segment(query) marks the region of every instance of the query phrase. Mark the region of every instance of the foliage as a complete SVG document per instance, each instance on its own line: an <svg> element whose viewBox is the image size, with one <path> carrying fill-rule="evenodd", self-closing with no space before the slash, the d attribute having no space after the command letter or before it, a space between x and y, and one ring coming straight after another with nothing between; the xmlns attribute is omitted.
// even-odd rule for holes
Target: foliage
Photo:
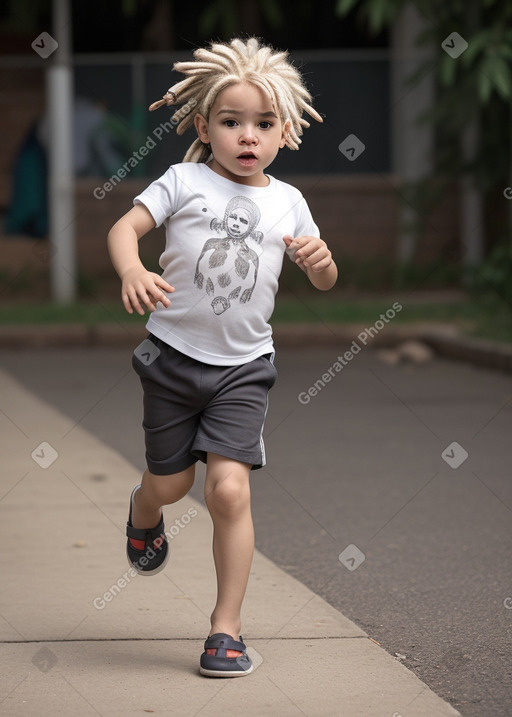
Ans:
<svg viewBox="0 0 512 717"><path fill-rule="evenodd" d="M330 296L296 291L292 293L278 295L272 324L281 323L329 322L340 323L374 323L376 318L387 310L395 299L400 299L404 309L396 315L396 322L435 321L448 321L468 323L475 318L475 305L465 297L451 301L436 300L434 296L430 301L412 301L406 296L386 294L361 299L357 296L336 291ZM92 301L87 299L67 305L41 300L36 304L32 302L24 303L22 299L16 301L0 302L0 325L53 324L65 323L95 325L106 323L126 324L143 326L148 317L127 313L116 294L116 300L103 297Z"/></svg>
<svg viewBox="0 0 512 717"><path fill-rule="evenodd" d="M416 38L417 46L428 45L436 49L434 64L426 62L409 80L413 85L428 71L435 70L437 82L437 96L431 111L421 120L432 122L437 132L435 172L454 178L466 172L471 175L477 187L485 192L505 185L510 170L511 152L510 118L512 102L512 3L506 0L432 0L338 0L336 14L345 15L351 11L357 11L359 20L366 23L371 33L375 33L392 24L402 10L407 6L414 6L425 21L425 30ZM475 156L467 160L461 151L460 140L470 125L483 129ZM456 59L441 49L441 45L453 32L457 32L469 45Z"/></svg>
<svg viewBox="0 0 512 717"><path fill-rule="evenodd" d="M2 31L24 35L30 35L38 29L43 18L49 18L51 10L51 0L5 0L0 6L0 27Z"/></svg>
<svg viewBox="0 0 512 717"><path fill-rule="evenodd" d="M491 251L484 263L472 274L470 282L473 292L490 313L497 311L507 313L510 325L512 317L512 244L508 241L496 245Z"/></svg>
<svg viewBox="0 0 512 717"><path fill-rule="evenodd" d="M278 1L274 0L260 0L256 3L251 0L211 0L199 16L199 31L202 36L209 37L216 31L220 31L223 37L228 38L238 33L241 25L241 17L245 10L258 13L272 28L280 27L284 21L284 13Z"/></svg>

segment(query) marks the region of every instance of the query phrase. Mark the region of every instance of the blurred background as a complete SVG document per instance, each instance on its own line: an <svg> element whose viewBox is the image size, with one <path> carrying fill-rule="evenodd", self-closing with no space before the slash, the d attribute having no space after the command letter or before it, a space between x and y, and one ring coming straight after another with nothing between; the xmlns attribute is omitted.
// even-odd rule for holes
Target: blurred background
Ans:
<svg viewBox="0 0 512 717"><path fill-rule="evenodd" d="M194 135L177 137L169 109L147 110L177 80L172 64L212 40L255 35L289 54L301 70L324 121L305 130L300 151L283 150L269 172L301 189L341 271L334 290L317 293L297 267L285 260L274 318L280 378L273 391L265 438L271 463L251 485L258 550L348 617L467 717L510 717L510 513L512 506L510 475L511 350L512 334L512 4L511 0L251 0L0 0L0 359L2 435L7 436L2 475L4 524L17 553L3 549L14 578L4 580L3 628L27 635L26 614L32 615L36 638L44 625L61 660L56 635L79 638L87 597L97 584L114 580L117 562L104 561L104 546L116 543L124 516L126 474L103 452L106 446L138 470L145 468L138 379L129 366L131 349L142 339L146 317L126 315L120 300L120 283L107 255L106 236L113 223L132 206L133 197L183 156ZM37 654L29 665L26 653L7 670L9 699L26 710L49 694L62 705L84 662L64 659L43 687ZM371 334L384 327L348 367L319 394L338 351ZM157 270L165 233L159 228L141 241L141 256L148 269ZM20 536L48 535L59 525L59 562L42 541L20 552ZM361 571L344 570L337 556L352 544L368 557ZM36 460L46 443L63 459L43 480ZM134 621L108 614L110 636ZM397 704L389 712L419 713L419 703ZM397 303L402 307L386 325L378 318ZM466 341L467 336L488 337L502 343ZM81 634L97 635L94 617ZM202 501L202 480L190 494ZM29 668L38 682L22 677ZM90 655L96 681L98 660ZM106 532L90 534L93 523Z"/></svg>
<svg viewBox="0 0 512 717"><path fill-rule="evenodd" d="M388 0L296 0L214 0L184 4L169 0L4 0L0 1L0 319L3 323L81 319L99 321L120 317L119 284L106 252L106 235L111 225L131 206L132 198L171 164L181 160L193 136L178 137L172 127L158 137L158 127L171 119L167 108L151 114L146 109L178 79L171 66L211 40L255 35L277 48L287 49L303 74L325 123L306 130L300 152L281 151L270 172L301 189L342 270L337 293L314 298L301 273L285 265L275 320L348 320L375 316L375 306L391 294L407 298L401 319L450 319L478 334L512 341L512 152L512 6L508 0L452 2ZM155 270L164 239L163 231L155 230L140 247L144 262ZM71 127L70 158L73 174L58 176L66 135L59 129L67 114ZM142 158L138 152L150 139L153 145ZM56 92L60 72L69 79ZM116 172L131 160L120 182ZM349 151L353 143L365 148L360 154ZM59 199L68 206L59 214ZM104 183L116 175L115 186Z"/></svg>

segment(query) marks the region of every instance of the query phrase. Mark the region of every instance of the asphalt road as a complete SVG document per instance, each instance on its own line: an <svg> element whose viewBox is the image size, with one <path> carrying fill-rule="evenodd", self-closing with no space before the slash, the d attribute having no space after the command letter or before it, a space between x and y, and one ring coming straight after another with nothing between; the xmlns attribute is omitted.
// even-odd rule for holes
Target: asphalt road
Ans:
<svg viewBox="0 0 512 717"><path fill-rule="evenodd" d="M436 360L424 366L388 366L368 348L353 356L340 371L334 349L280 350L277 356L279 379L272 392L266 427L267 467L253 473L252 489L257 548L345 614L467 717L509 717L512 713L512 666L511 631L512 609L511 549L512 545L512 377L454 362ZM140 387L132 370L130 350L49 350L0 352L0 365L36 394L65 413L121 453L140 470L144 469ZM198 479L192 493L201 500L203 482Z"/></svg>

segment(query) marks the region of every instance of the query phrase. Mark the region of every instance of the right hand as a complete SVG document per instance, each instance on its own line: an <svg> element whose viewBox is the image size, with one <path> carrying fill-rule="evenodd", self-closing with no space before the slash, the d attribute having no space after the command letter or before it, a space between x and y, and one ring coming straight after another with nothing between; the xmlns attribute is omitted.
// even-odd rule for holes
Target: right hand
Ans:
<svg viewBox="0 0 512 717"><path fill-rule="evenodd" d="M165 295L164 291L171 293L175 291L174 287L169 284L159 275L155 273L147 271L144 267L135 267L125 272L122 278L122 300L125 308L129 314L133 314L134 309L139 315L144 315L145 312L141 302L145 305L150 312L156 310L156 304L160 301L164 307L168 307L171 303L170 299Z"/></svg>

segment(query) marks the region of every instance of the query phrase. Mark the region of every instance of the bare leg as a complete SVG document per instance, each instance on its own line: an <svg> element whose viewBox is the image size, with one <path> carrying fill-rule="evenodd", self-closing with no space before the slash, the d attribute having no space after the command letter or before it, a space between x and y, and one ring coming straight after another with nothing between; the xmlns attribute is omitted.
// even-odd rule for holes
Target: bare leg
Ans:
<svg viewBox="0 0 512 717"><path fill-rule="evenodd" d="M162 506L177 502L188 493L194 482L195 466L193 465L184 471L170 475L155 475L146 470L141 480L141 488L136 491L133 501L132 516L132 523L134 528L151 528L159 524Z"/></svg>
<svg viewBox="0 0 512 717"><path fill-rule="evenodd" d="M254 533L250 505L250 487L249 483L250 465L209 452L207 459L207 469L205 487L205 500L214 524L213 553L217 576L217 601L211 617L211 634L222 632L230 635L236 640L239 635L241 627L241 608L247 585L254 551ZM240 653L228 650L228 657L237 657Z"/></svg>

